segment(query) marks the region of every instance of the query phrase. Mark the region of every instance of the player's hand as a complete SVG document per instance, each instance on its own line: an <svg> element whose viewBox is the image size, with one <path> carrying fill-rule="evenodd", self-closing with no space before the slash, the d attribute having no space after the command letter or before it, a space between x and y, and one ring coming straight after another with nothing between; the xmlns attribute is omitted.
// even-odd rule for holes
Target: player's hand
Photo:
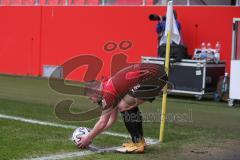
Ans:
<svg viewBox="0 0 240 160"><path fill-rule="evenodd" d="M91 140L88 136L85 136L81 137L81 139L78 144L78 147L81 148L87 148L91 142Z"/></svg>

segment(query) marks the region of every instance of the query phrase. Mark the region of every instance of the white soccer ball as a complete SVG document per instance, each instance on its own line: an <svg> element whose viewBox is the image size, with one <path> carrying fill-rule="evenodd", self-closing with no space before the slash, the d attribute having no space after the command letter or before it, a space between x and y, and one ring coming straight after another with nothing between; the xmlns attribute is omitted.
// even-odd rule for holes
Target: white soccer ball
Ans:
<svg viewBox="0 0 240 160"><path fill-rule="evenodd" d="M73 141L75 145L78 145L80 140L81 140L81 137L84 136L85 136L90 133L90 129L85 127L80 127L76 129L75 130L73 133L72 137L72 141Z"/></svg>

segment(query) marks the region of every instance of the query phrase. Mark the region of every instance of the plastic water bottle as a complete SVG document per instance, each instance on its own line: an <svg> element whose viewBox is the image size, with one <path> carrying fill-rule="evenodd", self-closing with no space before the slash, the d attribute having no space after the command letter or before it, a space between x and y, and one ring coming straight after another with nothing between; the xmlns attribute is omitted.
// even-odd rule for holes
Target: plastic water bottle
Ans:
<svg viewBox="0 0 240 160"><path fill-rule="evenodd" d="M228 73L226 73L225 72L224 77L222 84L222 93L225 93L228 89L228 82L227 84Z"/></svg>
<svg viewBox="0 0 240 160"><path fill-rule="evenodd" d="M211 43L207 43L207 49L211 49Z"/></svg>
<svg viewBox="0 0 240 160"><path fill-rule="evenodd" d="M209 61L213 59L212 51L211 44L212 43L207 43L207 61Z"/></svg>
<svg viewBox="0 0 240 160"><path fill-rule="evenodd" d="M205 42L202 42L201 45L201 49L206 49L206 45Z"/></svg>
<svg viewBox="0 0 240 160"><path fill-rule="evenodd" d="M202 42L201 45L201 59L206 59L207 54L206 51L206 46L205 42Z"/></svg>
<svg viewBox="0 0 240 160"><path fill-rule="evenodd" d="M217 42L215 47L215 51L214 58L215 63L219 63L220 59L220 50L221 46L219 42Z"/></svg>
<svg viewBox="0 0 240 160"><path fill-rule="evenodd" d="M217 42L215 47L216 51L220 52L220 50L221 46L219 42Z"/></svg>

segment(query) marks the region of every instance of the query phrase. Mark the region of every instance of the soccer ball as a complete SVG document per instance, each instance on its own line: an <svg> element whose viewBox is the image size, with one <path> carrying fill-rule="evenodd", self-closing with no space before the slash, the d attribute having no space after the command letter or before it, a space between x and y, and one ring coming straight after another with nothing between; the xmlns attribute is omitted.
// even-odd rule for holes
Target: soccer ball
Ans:
<svg viewBox="0 0 240 160"><path fill-rule="evenodd" d="M81 140L81 137L86 135L90 133L90 129L85 127L80 127L76 129L75 128L75 132L74 130L72 137L72 140L75 145L78 145L80 140Z"/></svg>

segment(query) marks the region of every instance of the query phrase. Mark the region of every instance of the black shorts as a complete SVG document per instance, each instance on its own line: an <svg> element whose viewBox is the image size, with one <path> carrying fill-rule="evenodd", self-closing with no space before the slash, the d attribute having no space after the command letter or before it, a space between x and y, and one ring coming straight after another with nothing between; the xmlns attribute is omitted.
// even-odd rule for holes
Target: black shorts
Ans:
<svg viewBox="0 0 240 160"><path fill-rule="evenodd" d="M150 88L146 87L141 87L138 89L129 91L128 94L128 95L133 97L136 98L140 99L145 101L152 102L157 98L153 97L148 97L139 95L136 93L140 91L141 93L142 89L148 90L153 88L149 87Z"/></svg>
<svg viewBox="0 0 240 160"><path fill-rule="evenodd" d="M157 79L152 79L142 84L139 84L133 87L127 94L133 97L141 99L146 101L153 102L157 96L161 95L162 94L162 90L165 85L166 85L168 79L166 74L164 76Z"/></svg>

